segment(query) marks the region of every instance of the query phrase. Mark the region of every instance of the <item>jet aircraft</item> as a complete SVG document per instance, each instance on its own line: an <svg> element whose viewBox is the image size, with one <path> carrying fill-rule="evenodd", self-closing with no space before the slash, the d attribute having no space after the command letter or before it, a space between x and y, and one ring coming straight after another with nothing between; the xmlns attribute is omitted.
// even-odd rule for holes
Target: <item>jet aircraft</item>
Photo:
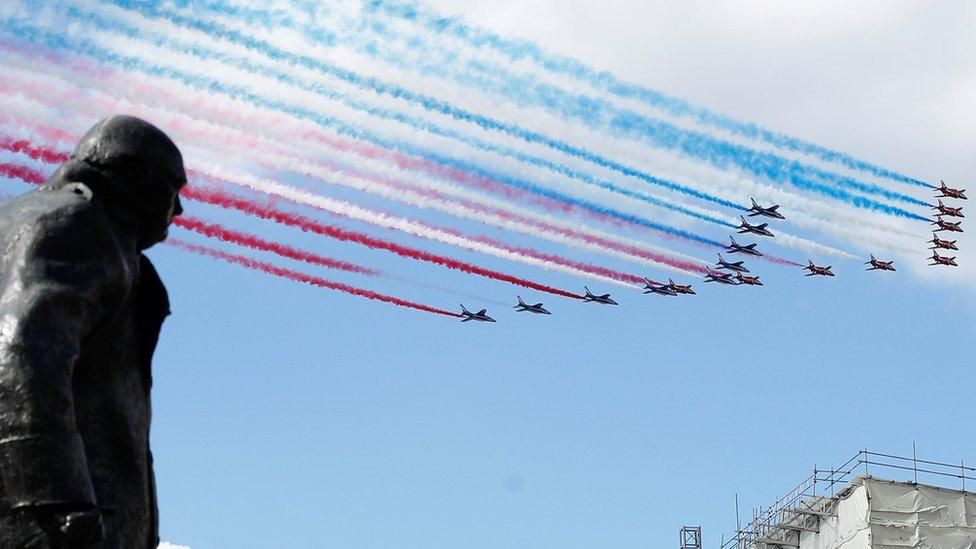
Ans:
<svg viewBox="0 0 976 549"><path fill-rule="evenodd" d="M966 200L967 198L964 193L965 193L965 189L954 189L947 186L944 181L940 180L941 186L935 190L942 193L936 197L942 197L959 199Z"/></svg>
<svg viewBox="0 0 976 549"><path fill-rule="evenodd" d="M538 303L531 305L525 303L520 296L517 296L518 304L514 307L517 312L530 312L536 314L541 314L550 315L551 313L543 307L543 303Z"/></svg>
<svg viewBox="0 0 976 549"><path fill-rule="evenodd" d="M942 231L957 232L964 232L961 226L961 222L950 222L939 218L932 222L933 225L937 225L939 228L934 231L936 232Z"/></svg>
<svg viewBox="0 0 976 549"><path fill-rule="evenodd" d="M487 315L486 309L482 309L476 313L473 313L467 310L462 303L461 308L461 314L464 318L460 322L474 321L485 322L496 322L494 319Z"/></svg>
<svg viewBox="0 0 976 549"><path fill-rule="evenodd" d="M872 266L865 270L871 271L874 270L897 271L893 265L893 261L883 261L877 260L871 253L869 262L866 262L865 265L870 265Z"/></svg>
<svg viewBox="0 0 976 549"><path fill-rule="evenodd" d="M953 241L939 239L935 233L933 233L933 239L928 242L934 245L928 249L936 249L959 250L955 243L958 241L952 240Z"/></svg>
<svg viewBox="0 0 976 549"><path fill-rule="evenodd" d="M776 205L766 208L761 206L753 199L751 199L752 205L749 211L749 216L763 216L778 219L785 219L785 217L777 211L780 206Z"/></svg>
<svg viewBox="0 0 976 549"><path fill-rule="evenodd" d="M956 257L940 256L937 252L933 252L933 254L930 258L933 262L927 265L932 266L940 265L947 266L954 266L958 267L958 265L955 261Z"/></svg>
<svg viewBox="0 0 976 549"><path fill-rule="evenodd" d="M741 245L736 242L733 237L730 236L731 244L726 246L726 251L729 253L741 253L756 256L762 256L762 253L756 250L757 243L746 245Z"/></svg>
<svg viewBox="0 0 976 549"><path fill-rule="evenodd" d="M676 296L677 294L668 284L658 284L646 278L645 279L644 294L655 294L667 296Z"/></svg>
<svg viewBox="0 0 976 549"><path fill-rule="evenodd" d="M674 291L677 294L695 295L697 293L693 290L691 285L683 285L674 283L669 277L668 287Z"/></svg>
<svg viewBox="0 0 976 549"><path fill-rule="evenodd" d="M726 273L714 271L706 266L706 277L704 282L715 282L728 285L734 285L735 283L732 277L732 273Z"/></svg>
<svg viewBox="0 0 976 549"><path fill-rule="evenodd" d="M767 229L769 223L764 223L756 225L749 224L740 214L741 225L738 228L738 234L752 233L761 236L774 237L773 233Z"/></svg>
<svg viewBox="0 0 976 549"><path fill-rule="evenodd" d="M810 271L810 272L804 276L830 276L832 277L836 275L831 271L831 266L822 267L816 265L811 261L809 261L809 265L803 268Z"/></svg>
<svg viewBox="0 0 976 549"><path fill-rule="evenodd" d="M584 286L586 292L583 301L586 302L593 302L608 305L618 305L618 303L612 299L611 300L610 294L596 295L592 294L588 287Z"/></svg>
<svg viewBox="0 0 976 549"><path fill-rule="evenodd" d="M742 273L738 273L735 275L735 279L738 285L755 285L762 286L763 284L758 276L753 276L743 275Z"/></svg>
<svg viewBox="0 0 976 549"><path fill-rule="evenodd" d="M749 273L750 271L743 265L745 261L731 262L726 262L719 252L718 256L719 260L716 264L718 269L722 269L732 271L743 273Z"/></svg>
<svg viewBox="0 0 976 549"><path fill-rule="evenodd" d="M963 218L965 217L962 211L962 207L952 207L944 205L940 198L937 206L933 206L932 209L938 210L939 213L935 214L939 216L945 215L946 216Z"/></svg>

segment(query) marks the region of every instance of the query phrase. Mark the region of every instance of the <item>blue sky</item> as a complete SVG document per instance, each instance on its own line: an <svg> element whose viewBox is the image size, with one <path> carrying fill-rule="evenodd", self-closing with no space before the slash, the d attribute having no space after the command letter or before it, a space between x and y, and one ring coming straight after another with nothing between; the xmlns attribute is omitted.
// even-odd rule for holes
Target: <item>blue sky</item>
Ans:
<svg viewBox="0 0 976 549"><path fill-rule="evenodd" d="M464 324L289 282L160 246L149 253L169 287L174 315L166 323L155 361L153 441L164 539L193 547L518 548L658 547L672 544L681 524L701 524L708 547L733 530L732 494L738 493L743 514L780 496L818 465L840 464L861 448L908 455L915 440L923 457L975 462L972 360L976 327L970 251L960 251L960 272L864 273L858 262L833 260L836 279L806 279L798 269L756 263L766 287L717 288L697 283L699 295L671 299L585 282L595 290L613 291L619 308L562 300L305 234L192 203L187 212L468 296L400 282L304 270L449 308L487 306L498 324ZM489 6L456 0L438 0L430 5L498 32L525 37L641 84L927 179L943 177L964 187L972 179L976 69L971 58L975 9L960 2L932 6L907 2L825 3L712 2L675 5L664 2L496 2ZM520 244L541 246L539 241L332 187L329 195ZM583 280L399 235L397 241L579 291ZM519 315L509 308L518 292L529 301L544 301L552 317ZM552 251L630 271L628 264L552 245ZM385 238L391 233L346 220L342 225ZM27 188L4 183L5 193Z"/></svg>

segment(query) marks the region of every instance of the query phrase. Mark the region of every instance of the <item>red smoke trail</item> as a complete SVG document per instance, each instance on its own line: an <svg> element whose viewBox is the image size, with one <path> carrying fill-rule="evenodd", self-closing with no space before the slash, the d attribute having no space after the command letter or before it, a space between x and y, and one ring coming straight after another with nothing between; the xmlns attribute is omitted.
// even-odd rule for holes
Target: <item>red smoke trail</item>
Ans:
<svg viewBox="0 0 976 549"><path fill-rule="evenodd" d="M68 160L68 154L63 153L35 146L27 140L14 140L4 135L0 135L0 149L23 154L34 160L38 160L46 163L55 164L59 164Z"/></svg>
<svg viewBox="0 0 976 549"><path fill-rule="evenodd" d="M235 197L222 191L186 186L181 193L186 198L229 209L234 209L244 213L338 240L355 243L374 249L382 249L411 259L433 263L453 269L568 298L583 299L580 295L553 287L485 268L469 263L398 244L361 233L319 223L305 216L287 212L246 199Z"/></svg>
<svg viewBox="0 0 976 549"><path fill-rule="evenodd" d="M271 252L280 256L328 268L372 276L379 276L379 272L369 268L346 262L329 258L274 242L265 240L253 235L224 228L220 225L206 222L192 217L180 216L173 219L174 225L206 236L252 249Z"/></svg>
<svg viewBox="0 0 976 549"><path fill-rule="evenodd" d="M35 185L41 185L48 179L40 172L28 167L14 164L4 163L0 163L0 176L13 179L20 179L28 183Z"/></svg>
<svg viewBox="0 0 976 549"><path fill-rule="evenodd" d="M455 198L433 189L422 189L400 183L390 178L367 174L342 166L330 161L315 161L311 163L331 171L343 173L380 185L417 196L434 199L537 228L545 232L555 233L581 240L592 245L596 245L620 251L639 258L646 259L687 271L704 274L706 269L698 264L669 256L644 250L634 246L617 243L605 238L557 226L518 214L508 212L502 209L490 207L467 199ZM524 248L516 249L496 240L483 238L479 241L501 248L536 257L538 252ZM606 272L598 273L622 281L633 281L643 283L644 278L623 273L612 275ZM547 260L557 263L566 264L559 256L547 256ZM580 270L593 272L582 263L571 265ZM318 175L302 171L305 176L321 179Z"/></svg>
<svg viewBox="0 0 976 549"><path fill-rule="evenodd" d="M188 186L183 188L181 195L187 199L194 200L228 209L235 209L247 214L298 228L302 230L343 241L356 243L370 248L386 250L401 256L416 260L429 262L464 272L552 294L575 299L583 299L580 295L553 287L485 268L476 265L376 238L360 233L333 226L321 224L305 216L286 212L245 199L234 197L221 191L200 189ZM28 167L4 163L0 163L0 176L20 179L36 185L42 184L46 179L41 173Z"/></svg>
<svg viewBox="0 0 976 549"><path fill-rule="evenodd" d="M448 198L438 191L430 190L421 191L398 183L388 178L359 174L330 162L315 162L328 169L342 171L364 178L378 184L421 195L433 196L441 200L457 202L467 207L531 225L546 230L555 231L568 236L581 239L592 244L598 244L640 257L676 267L683 270L700 273L704 273L704 268L694 263L647 251L631 246L615 243L599 237L553 226L549 224L465 200ZM572 267L583 271L601 275L625 282L643 283L645 278L583 263L569 261L557 256L541 254L527 248L513 248L501 242L484 237L474 239L487 244ZM25 140L16 140L0 133L0 149L26 154L31 158L49 163L57 163L66 161L68 157L66 153L37 145ZM349 142L331 143L342 150L364 149L363 153L372 158L383 156L393 156L401 159L406 158L402 153L393 153L365 145L359 145ZM775 256L765 255L764 258L773 263L796 266L803 264ZM464 173L468 177L476 177L452 168L456 177ZM418 162L430 164L427 160ZM50 132L49 128L39 128Z"/></svg>
<svg viewBox="0 0 976 549"><path fill-rule="evenodd" d="M592 218L621 227L634 227L646 231L650 229L641 225L594 212L551 198L538 196L520 189L515 189L492 179L476 175L432 161L409 155L400 151L390 151L364 142L335 137L319 130L296 130L295 133L305 140L321 143L335 150L352 153L368 159L391 161L402 169L424 172L459 183L484 189L494 193L531 201L550 210L559 210L564 212L577 211ZM237 110L224 108L196 99L190 103L222 118L229 119L244 127L258 119L262 123L278 126L288 123L283 116L243 116ZM100 72L84 61L75 61L68 63L60 57L50 56L47 63L63 65L71 71L102 79L110 73L105 68ZM163 93L173 101L185 101L185 97L175 97L166 91L148 87L134 78L130 83L154 97ZM705 271L701 266L689 263L690 267L671 263L667 256L647 256L648 252L642 251L641 257L669 264L678 268L699 272ZM763 255L764 259L777 264L801 266L803 264L775 256ZM65 132L54 129L37 127L39 132L47 131L46 138L52 138L51 131L58 132L56 140L64 140ZM19 53L24 53L18 45L0 42L0 50L6 49ZM169 120L171 125L183 127L182 120ZM0 82L0 90L10 90ZM585 235L589 241L596 237ZM241 139L246 141L246 134ZM664 235L667 239L673 236Z"/></svg>
<svg viewBox="0 0 976 549"><path fill-rule="evenodd" d="M305 284L339 291L365 298L392 304L403 307L456 318L461 318L460 314L363 289L299 272L286 269L268 263L202 246L192 244L171 238L167 243L177 248L231 263L247 268Z"/></svg>

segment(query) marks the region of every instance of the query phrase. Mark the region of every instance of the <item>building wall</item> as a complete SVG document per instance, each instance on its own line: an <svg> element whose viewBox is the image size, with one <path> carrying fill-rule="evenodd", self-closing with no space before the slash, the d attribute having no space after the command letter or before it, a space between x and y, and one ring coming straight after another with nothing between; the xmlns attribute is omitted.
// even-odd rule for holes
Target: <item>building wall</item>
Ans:
<svg viewBox="0 0 976 549"><path fill-rule="evenodd" d="M976 494L931 486L877 479L858 479L842 493L836 508L836 515L822 520L819 533L802 532L800 536L800 549L901 549L909 547L919 549L976 549Z"/></svg>

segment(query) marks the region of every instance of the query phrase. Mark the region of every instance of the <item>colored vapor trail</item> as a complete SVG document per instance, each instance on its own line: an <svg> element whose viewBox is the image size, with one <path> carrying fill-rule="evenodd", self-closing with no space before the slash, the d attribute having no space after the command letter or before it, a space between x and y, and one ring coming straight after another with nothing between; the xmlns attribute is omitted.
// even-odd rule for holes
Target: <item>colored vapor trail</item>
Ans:
<svg viewBox="0 0 976 549"><path fill-rule="evenodd" d="M219 174L236 173L232 170L216 166L209 166L201 173L209 179L224 184L228 183L241 186L348 217L387 228L399 230L418 236L464 247L473 250L546 268L628 285L642 282L643 277L637 276L598 266L571 260L552 254L545 254L529 248L511 246L498 240L485 237L470 238L454 230L434 227L414 221L398 218L349 204L319 196L273 182L260 180L239 172L234 177L228 178ZM33 147L36 152L43 152L53 159L65 158L54 151ZM702 267L696 264L687 263L687 270L702 271Z"/></svg>
<svg viewBox="0 0 976 549"><path fill-rule="evenodd" d="M415 196L404 198L403 190L417 195L418 190L399 188L392 196L388 190L377 191L374 184L367 192L377 192L420 207L434 207L450 213L540 237L565 243L600 253L612 252L632 259L637 258L688 271L701 272L702 268L699 263L679 260L665 253L656 252L645 244L635 246L632 241L618 237L608 240L605 235L577 231L568 228L560 221L541 222L521 214L512 215L512 207L506 206L509 211L499 211L468 200L448 202L440 198L432 200ZM807 250L812 253L825 253L839 257L851 258L850 254L785 234L780 234L785 244ZM393 154L399 156L398 161L405 163L411 162L397 153L386 153L370 146L339 142L330 144L342 150L352 149L356 153L372 158ZM228 141L228 137L207 132L204 136L208 143ZM766 259L774 263L797 265L796 263L767 254ZM462 172L446 169L452 179L471 179ZM294 161L289 161L281 167L294 170ZM331 179L330 183L349 184L345 179ZM708 241L711 246L724 247L720 242ZM384 186L388 182L365 176L375 182L379 181ZM199 134L198 123L191 132ZM329 139L325 135L320 135L317 139ZM285 158L279 155L271 155L276 159ZM420 165L426 165L427 161L419 160ZM40 131L51 133L49 128ZM174 121L177 126L181 126L180 122ZM314 175L322 175L320 170ZM442 188L435 185L433 189ZM623 280L631 280L625 276Z"/></svg>
<svg viewBox="0 0 976 549"><path fill-rule="evenodd" d="M406 258L432 263L463 272L571 299L582 299L581 295L519 277L482 267L466 262L399 244L335 226L323 224L299 214L291 213L212 189L204 189L188 186L181 191L181 196L193 200L227 209L233 209L249 215L338 240L362 245L373 249L384 250ZM19 179L37 185L42 184L47 178L38 171L28 167L7 163L0 163L0 176Z"/></svg>
<svg viewBox="0 0 976 549"><path fill-rule="evenodd" d="M19 179L27 183L35 185L41 185L48 179L41 173L31 168L20 165L0 162L0 177L4 177L10 179Z"/></svg>
<svg viewBox="0 0 976 549"><path fill-rule="evenodd" d="M189 187L184 187L182 194L186 198L228 209L232 209L256 217L298 228L304 231L389 252L411 259L436 264L452 269L568 298L581 299L580 295L553 287L485 268L459 260L406 246L335 226L322 224L302 215L283 211L276 208L233 196L218 190Z"/></svg>
<svg viewBox="0 0 976 549"><path fill-rule="evenodd" d="M702 237L687 231L679 230L635 216L625 214L585 201L531 185L527 186L525 182L502 177L504 184L514 184L522 189L568 203L575 207L585 208L592 215L613 217L617 221L623 221L681 238L719 248L722 244L714 240ZM783 233L782 243L804 250L808 253L823 253L843 258L852 258L851 254L804 239ZM727 226L731 225L726 221L722 221L716 218L689 211L685 208L680 208L675 211ZM817 220L811 220L807 223L821 230L833 230L829 225ZM851 203L862 207L868 199L861 197L851 197ZM470 172L478 173L481 168L469 165L462 166ZM772 259L777 263L793 264L791 261ZM623 196L634 196L623 190ZM447 163L456 162L451 159L446 159ZM916 218L922 219L922 217L912 214Z"/></svg>
<svg viewBox="0 0 976 549"><path fill-rule="evenodd" d="M69 0L55 7L14 0L0 9L0 50L5 66L0 92L0 176L37 183L91 123L111 113L128 113L152 122L172 136L183 152L191 182L185 198L330 238L563 297L582 299L582 295L535 281L460 260L473 252L550 271L635 289L646 280L633 266L702 275L715 251L725 251L730 231L760 234L761 261L782 265L803 266L777 254L779 246L801 251L800 257L858 260L869 251L907 253L930 207L917 189L895 189L896 182L927 188L925 183L833 151L712 113L539 49L531 42L505 39L454 20L436 23L436 14L407 0L349 0L347 4L285 0L270 8L207 0L191 3L155 3L142 0ZM202 218L182 217L175 225L209 238L317 266L368 276L396 276L289 245L287 237L245 233ZM786 219L771 221L772 234L739 224L751 196L759 205L779 205ZM370 224L367 233L346 229L346 220ZM425 279L426 289L450 292ZM620 260L633 264L616 270Z"/></svg>
<svg viewBox="0 0 976 549"><path fill-rule="evenodd" d="M556 217L539 215L501 201L496 201L430 182L427 190L401 184L391 179L363 173L359 170L343 167L329 161L309 162L277 152L268 152L259 156L278 168L303 174L331 184L347 186L393 199L422 208L433 208L461 218L471 219L490 225L569 245L577 248L684 271L704 273L703 267L691 258L679 258L673 254L634 240L626 239L570 223ZM64 162L64 154L36 146L25 140L14 140L0 133L0 148L27 152L32 158L55 162ZM232 137L220 132L202 131L197 128L190 132L195 138L209 143L231 141ZM468 198L458 200L444 195L441 190ZM211 173L218 173L225 170L210 169Z"/></svg>
<svg viewBox="0 0 976 549"><path fill-rule="evenodd" d="M457 318L462 315L450 311L414 302L314 276L284 268L243 256L189 243L176 239L170 239L166 243L176 248L233 264L249 269L280 277L289 280L345 293L406 308Z"/></svg>
<svg viewBox="0 0 976 549"><path fill-rule="evenodd" d="M278 48L267 42L247 36L213 22L174 13L154 5L122 2L122 6L140 8L153 17L163 17L181 27L194 29L208 37L216 37L244 47L263 56L273 62L295 64L317 73L340 79L361 89L418 105L424 108L479 127L517 137L531 143L539 143L564 153L619 171L624 170L648 183L737 209L741 206L701 191L688 188L618 164L558 140L458 108L447 103L377 79L360 75L308 56L295 55ZM312 85L272 66L255 65L243 57L230 57L227 53L176 41L168 37L156 36L155 45L171 47L177 51L187 51L200 58L230 62L237 66L245 66L250 71L328 98L338 100L360 111L464 143L481 150L499 153L585 182L675 211L685 211L679 206L632 191L608 182L602 182L560 164L481 140L466 136L423 119L408 116L400 112L375 107L320 85ZM153 33L155 28L140 28L85 12L83 16L94 19L101 25L110 25L130 38L150 39L146 33Z"/></svg>
<svg viewBox="0 0 976 549"><path fill-rule="evenodd" d="M915 198L784 158L717 139L703 133L683 129L674 125L615 108L598 98L555 97L542 93L526 96L524 90L521 102L556 110L564 118L579 119L591 125L605 125L617 133L644 139L658 147L673 149L711 163L721 169L726 169L730 163L760 176L792 184L846 201L851 204L913 219L911 212L836 188L843 187L917 205L924 204ZM189 27L230 40L278 61L290 62L323 72L379 94L420 105L424 108L485 129L499 132L531 143L540 144L566 154L621 173L638 171L592 152L520 126L477 114L436 99L387 83L340 69L307 56L291 54L260 40L248 37L208 21L182 16L163 9L147 9L147 13L156 16L164 16L180 25ZM431 131L435 128L428 122L418 122L400 114L388 114L360 103L349 103L355 108ZM471 143L470 139L451 133L438 132L448 137ZM504 154L518 157L519 153L508 150ZM475 147L486 148L484 143L473 143ZM594 113L600 109L608 111L604 114Z"/></svg>
<svg viewBox="0 0 976 549"><path fill-rule="evenodd" d="M486 196L481 192L459 188L452 183L457 182L498 193L498 185L490 181L462 177L460 171L432 168L427 161L412 160L399 153L386 152L364 144L354 144L320 134L313 138L340 152L352 154L354 166L342 167L331 161L310 161L298 159L296 146L286 146L270 135L243 133L234 119L229 122L233 127L197 120L192 124L181 122L176 114L155 108L144 107L135 110L151 119L162 117L184 138L191 136L208 148L227 148L237 154L258 155L267 166L282 170L299 172L328 183L348 186L424 208L435 208L453 215L559 242L601 253L612 252L676 268L687 269L688 260L698 261L686 255L676 262L682 254L631 239L572 223L561 218L532 211L506 200ZM95 97L86 99L105 105L100 109L94 105L90 107L93 113L127 107L123 102ZM601 222L620 222L623 214L603 215L594 211L582 210ZM39 84L22 81L17 83L30 90L33 99L46 93ZM542 205L548 210L578 206L546 198ZM451 183L441 182L406 170L433 170L438 178L450 179ZM382 163L376 161L363 163L365 159L394 161L400 169L383 169ZM651 224L634 217L629 218L635 227L647 228ZM717 242L694 235L693 242L719 246ZM414 183L412 187L392 182L394 178L406 177ZM370 174L378 168L391 175L381 177ZM80 98L73 102L80 108L90 102ZM261 133L261 129L248 126L246 131ZM732 223L722 222L725 227L735 227ZM670 231L665 236L674 237ZM46 99L49 104L55 99Z"/></svg>
<svg viewBox="0 0 976 549"><path fill-rule="evenodd" d="M282 257L318 266L370 276L382 276L407 284L504 306L508 304L463 292L458 292L432 284L423 283L392 275L385 275L377 270L347 262L329 258L242 232L228 229L218 224L183 215L173 219L173 225L202 235L255 250L270 252ZM43 174L28 167L5 163L0 163L0 177L19 179L31 184L40 185L46 180ZM383 296L403 303L403 307L417 305L429 312L446 313L435 308L417 304L394 297ZM170 239L165 243L185 248L194 246ZM62 162L68 155L58 153L55 157L45 156ZM8 194L0 192L0 200L9 198ZM452 316L459 316L453 313L446 312ZM381 301L394 302L382 298ZM21 147L22 152L29 149ZM196 246L200 251L205 248Z"/></svg>
<svg viewBox="0 0 976 549"><path fill-rule="evenodd" d="M333 259L268 240L242 232L228 229L218 224L206 222L190 216L183 215L173 218L173 225L200 234L204 236L239 245L250 249L270 252L283 257L310 264L327 268L371 276L377 276L381 273L373 269L347 262Z"/></svg>
<svg viewBox="0 0 976 549"><path fill-rule="evenodd" d="M621 98L635 99L680 117L691 118L704 125L718 128L788 150L812 156L878 177L928 188L934 187L925 182L798 138L770 130L754 123L744 122L645 87L623 81L608 71L599 71L577 60L547 52L532 41L505 37L466 24L458 18L446 18L414 1L367 1L367 9L416 24L431 35L451 36L474 49L495 51L514 63L528 58L547 72L565 76ZM517 77L500 64L481 62L468 64L474 71L490 77L496 76L510 81L532 79L524 74ZM296 5L310 13L320 8L316 3L295 1ZM388 27L381 25L373 25L377 32L384 32ZM423 47L414 39L413 47Z"/></svg>
<svg viewBox="0 0 976 549"><path fill-rule="evenodd" d="M446 156L431 150L400 141L382 137L358 127L352 126L325 114L313 107L289 105L275 99L269 99L248 89L152 62L147 62L132 56L112 52L85 39L72 42L74 48L81 50L100 60L145 71L152 75L172 78L191 86L215 91L262 107L311 120L344 134L385 148L404 151L443 164L488 177L528 192L568 203L598 215L612 217L672 236L715 247L722 245L712 239L639 216L626 213L538 185L519 178L503 175L473 163ZM357 108L375 116L405 124L411 127L463 142L477 149L512 157L523 162L540 166L585 182L596 181L591 177L511 149L467 138L450 130L438 130L438 126L429 121L412 118L388 109L377 109L358 104ZM598 187L696 218L702 216L687 208L675 206L655 198L608 183L593 183ZM58 49L69 46L62 38L30 27L24 27L24 31ZM630 168L622 168L630 175L654 184L662 184L667 188L684 192L678 187ZM695 190L692 195L738 209L743 207ZM319 87L314 91L332 98L335 92L325 91ZM301 85L293 77L285 80L290 85ZM728 223L712 217L709 221L728 226Z"/></svg>

